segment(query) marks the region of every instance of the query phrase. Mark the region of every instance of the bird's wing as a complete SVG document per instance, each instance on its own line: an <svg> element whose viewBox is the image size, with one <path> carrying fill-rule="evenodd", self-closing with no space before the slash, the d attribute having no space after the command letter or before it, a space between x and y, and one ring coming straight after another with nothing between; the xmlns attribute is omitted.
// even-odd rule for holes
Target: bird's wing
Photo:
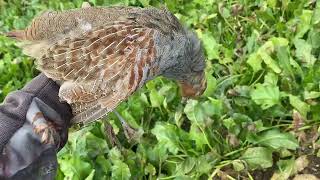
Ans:
<svg viewBox="0 0 320 180"><path fill-rule="evenodd" d="M39 69L49 77L62 83L59 94L61 99L68 102L71 106L75 115L74 122L92 121L99 118L115 108L120 102L124 100L140 86L148 76L151 70L152 62L155 58L156 52L154 38L155 34L155 30L150 28L139 26L133 21L122 22L118 21L82 34L77 38L65 38L51 46L43 56L37 60L37 65Z"/></svg>

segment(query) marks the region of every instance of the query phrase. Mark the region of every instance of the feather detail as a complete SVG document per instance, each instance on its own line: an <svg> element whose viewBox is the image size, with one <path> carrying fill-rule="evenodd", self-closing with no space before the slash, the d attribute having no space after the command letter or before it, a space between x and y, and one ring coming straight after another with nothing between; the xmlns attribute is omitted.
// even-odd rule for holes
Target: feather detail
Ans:
<svg viewBox="0 0 320 180"><path fill-rule="evenodd" d="M132 21L123 22L117 21L101 27L100 27L82 34L75 38L65 38L51 45L43 56L37 60L37 65L39 69L49 77L63 82L60 88L59 97L71 105L75 116L72 122L75 123L93 121L111 111L122 101L124 100L146 81L148 73L156 56L154 39L155 30L141 26Z"/></svg>
<svg viewBox="0 0 320 180"><path fill-rule="evenodd" d="M10 38L22 41L22 40L26 40L26 38L25 31L23 30L15 30L13 31L12 31L5 33L6 36Z"/></svg>

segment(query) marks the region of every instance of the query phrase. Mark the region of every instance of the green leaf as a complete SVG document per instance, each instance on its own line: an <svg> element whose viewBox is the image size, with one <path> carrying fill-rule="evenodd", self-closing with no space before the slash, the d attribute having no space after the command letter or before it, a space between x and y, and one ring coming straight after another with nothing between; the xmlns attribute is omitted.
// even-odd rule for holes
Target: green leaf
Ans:
<svg viewBox="0 0 320 180"><path fill-rule="evenodd" d="M218 157L214 156L214 154L209 152L210 153L208 153L204 155L201 155L198 159L197 157L195 168L194 166L195 171L199 173L200 175L205 174L207 174L214 166L213 162L216 160L218 160Z"/></svg>
<svg viewBox="0 0 320 180"><path fill-rule="evenodd" d="M262 69L262 65L261 64L263 61L260 56L256 53L254 53L250 55L248 60L247 61L247 62L252 68L254 72L256 72Z"/></svg>
<svg viewBox="0 0 320 180"><path fill-rule="evenodd" d="M306 100L311 99L315 99L319 97L320 97L320 92L311 91L309 92L310 91L305 91L304 94L304 99Z"/></svg>
<svg viewBox="0 0 320 180"><path fill-rule="evenodd" d="M216 88L217 84L217 82L216 78L212 76L212 73L214 72L210 71L206 73L205 74L207 82L207 87L204 93L203 92L203 96L207 96L205 97L211 96L214 92Z"/></svg>
<svg viewBox="0 0 320 180"><path fill-rule="evenodd" d="M211 97L209 97L207 98L211 101L207 101L203 103L202 104L202 105L207 115L211 116L215 115L220 116L222 115L224 109L222 100L218 99L215 99Z"/></svg>
<svg viewBox="0 0 320 180"><path fill-rule="evenodd" d="M274 173L273 178L276 179L288 179L291 175L295 175L293 174L295 170L295 163L294 159L290 159L288 160L279 160L277 163L277 165L279 169L279 171Z"/></svg>
<svg viewBox="0 0 320 180"><path fill-rule="evenodd" d="M314 64L316 60L316 58L311 54L312 48L311 44L307 43L305 40L301 39L296 39L294 42L294 43L296 50L296 55L299 60L303 63L304 63L306 67L312 67Z"/></svg>
<svg viewBox="0 0 320 180"><path fill-rule="evenodd" d="M120 151L119 151L117 147L113 147L115 148L112 148L109 152L108 156L112 163L114 163L118 161L123 159L123 158Z"/></svg>
<svg viewBox="0 0 320 180"><path fill-rule="evenodd" d="M310 106L306 103L300 100L300 98L296 96L290 95L289 96L289 100L291 105L296 109L297 109L302 116L307 117L307 113L310 111Z"/></svg>
<svg viewBox="0 0 320 180"><path fill-rule="evenodd" d="M202 127L203 129L206 125L206 124L210 122L210 120L209 116L211 116L215 115L220 116L222 113L223 109L223 105L221 100L213 99L215 98L208 97L210 101L206 101L202 103L197 102L199 101L193 100L188 100L188 101L184 109L184 112L187 116L190 121L198 126Z"/></svg>
<svg viewBox="0 0 320 180"><path fill-rule="evenodd" d="M187 158L177 166L176 170L176 174L179 175L185 175L189 173L194 168L196 164L196 159L191 157L189 157Z"/></svg>
<svg viewBox="0 0 320 180"><path fill-rule="evenodd" d="M145 171L145 175L149 175L148 174L152 176L156 174L156 170L154 166L152 164L148 163L148 164L145 168L144 173Z"/></svg>
<svg viewBox="0 0 320 180"><path fill-rule="evenodd" d="M110 172L111 170L111 166L112 166L109 160L105 159L106 158L102 155L99 155L96 159L96 163L101 167L102 171L106 174Z"/></svg>
<svg viewBox="0 0 320 180"><path fill-rule="evenodd" d="M255 147L251 148L248 148L241 157L241 159L245 161L248 164L249 168L253 170L259 168L267 168L272 167L273 162L272 157L272 151L266 148L262 147Z"/></svg>
<svg viewBox="0 0 320 180"><path fill-rule="evenodd" d="M300 17L299 18L299 22L297 27L297 31L296 38L302 38L305 34L311 27L311 23L313 12L314 11L308 10L302 10L302 13Z"/></svg>
<svg viewBox="0 0 320 180"><path fill-rule="evenodd" d="M272 130L265 131L258 135L253 139L247 139L251 142L260 145L272 148L276 150L283 149L281 148L294 150L299 147L298 141L295 138L292 134L283 132L280 132L279 129L270 129Z"/></svg>
<svg viewBox="0 0 320 180"><path fill-rule="evenodd" d="M137 129L140 127L137 123L134 118L130 113L128 110L123 110L121 113L122 116L131 127Z"/></svg>
<svg viewBox="0 0 320 180"><path fill-rule="evenodd" d="M79 180L85 179L90 173L92 168L90 164L90 163L87 162L79 157L79 156L74 155L66 159L59 159L60 168L66 178L70 179Z"/></svg>
<svg viewBox="0 0 320 180"><path fill-rule="evenodd" d="M291 78L294 78L294 73L292 72L294 72L290 63L290 61L289 52L287 47L282 46L280 47L276 47L277 54L277 58L279 62L279 65L283 71L287 76L291 76Z"/></svg>
<svg viewBox="0 0 320 180"><path fill-rule="evenodd" d="M157 123L151 132L154 134L159 142L159 143L163 143L166 149L168 149L168 151L174 154L177 154L180 149L179 141L179 135L177 132L177 127L174 126L170 124L166 123L157 122Z"/></svg>
<svg viewBox="0 0 320 180"><path fill-rule="evenodd" d="M196 124L192 124L190 128L189 136L190 134L190 139L194 140L196 144L196 148L198 149L202 149L203 147L203 145L208 144L206 140L206 136L204 132L202 132Z"/></svg>
<svg viewBox="0 0 320 180"><path fill-rule="evenodd" d="M103 154L108 152L108 147L107 142L103 139L97 137L90 132L88 132L84 138L86 139L86 149L90 157L95 157L99 155L99 154Z"/></svg>
<svg viewBox="0 0 320 180"><path fill-rule="evenodd" d="M273 44L274 47L279 47L277 48L283 47L287 47L289 43L288 39L280 37L273 37L270 39Z"/></svg>
<svg viewBox="0 0 320 180"><path fill-rule="evenodd" d="M150 92L150 98L151 106L154 107L161 107L162 104L164 100L164 96L160 95L155 89L152 89Z"/></svg>
<svg viewBox="0 0 320 180"><path fill-rule="evenodd" d="M130 179L131 175L130 170L127 164L119 160L115 161L113 166L112 167L112 179L119 180L126 180Z"/></svg>
<svg viewBox="0 0 320 180"><path fill-rule="evenodd" d="M200 125L203 126L205 125L205 119L206 115L203 108L199 102L195 100L188 100L187 104L184 109L184 111L190 121L192 121L192 122Z"/></svg>
<svg viewBox="0 0 320 180"><path fill-rule="evenodd" d="M161 142L157 143L154 147L147 149L147 153L146 153L148 158L151 162L156 163L162 162L166 160L168 156L167 151L167 145L166 141ZM147 146L149 146L148 144Z"/></svg>
<svg viewBox="0 0 320 180"><path fill-rule="evenodd" d="M262 106L260 107L263 109L267 109L275 105L280 103L280 94L279 87L275 86L271 86L259 84L257 84L253 90L251 92L251 96L252 100L257 104Z"/></svg>
<svg viewBox="0 0 320 180"><path fill-rule="evenodd" d="M203 44L207 54L207 58L210 59L219 59L219 49L221 45L217 43L215 39L210 32L204 32L202 33L198 33L203 42Z"/></svg>
<svg viewBox="0 0 320 180"><path fill-rule="evenodd" d="M95 170L93 169L89 175L89 176L86 177L85 180L93 180L95 174Z"/></svg>
<svg viewBox="0 0 320 180"><path fill-rule="evenodd" d="M234 170L239 172L245 169L245 167L242 161L240 160L235 160L233 161L232 162L232 163Z"/></svg>
<svg viewBox="0 0 320 180"><path fill-rule="evenodd" d="M267 66L274 71L274 72L279 74L281 71L281 70L276 61L273 60L270 55L269 55L264 51L259 51L258 55L259 53L259 55Z"/></svg>
<svg viewBox="0 0 320 180"><path fill-rule="evenodd" d="M318 1L316 4L316 8L314 10L313 14L312 23L315 25L320 23L320 4Z"/></svg>
<svg viewBox="0 0 320 180"><path fill-rule="evenodd" d="M145 7L149 6L150 0L139 0L140 3Z"/></svg>
<svg viewBox="0 0 320 180"><path fill-rule="evenodd" d="M278 78L279 77L275 74L271 72L269 72L266 76L265 74L264 81L264 85L275 86L277 86Z"/></svg>

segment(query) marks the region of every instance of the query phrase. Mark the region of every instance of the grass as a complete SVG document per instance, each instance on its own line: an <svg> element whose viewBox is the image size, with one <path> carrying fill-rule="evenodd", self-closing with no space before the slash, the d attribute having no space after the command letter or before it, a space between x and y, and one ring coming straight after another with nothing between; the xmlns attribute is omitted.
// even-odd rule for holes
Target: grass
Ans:
<svg viewBox="0 0 320 180"><path fill-rule="evenodd" d="M72 127L67 146L59 152L59 171L56 179L213 179L260 179L265 178L286 179L300 173L312 173L320 178L320 174L311 171L312 162L317 162L319 156L320 90L320 2L313 0L225 0L221 1L211 0L165 0L161 1L151 0L91 0L92 4L105 6L113 4L160 7L165 4L185 25L195 30L202 41L206 51L208 88L202 97L196 100L182 101L176 83L163 78L158 78L150 82L116 109L139 132L131 141L127 140L116 116L111 113L107 118L80 129ZM37 74L32 59L23 55L14 42L0 35L0 97L1 101L10 92L20 88ZM9 2L0 0L0 31L5 32L12 29L24 28L37 13L47 9L62 10L80 7L82 0L67 1L13 0ZM106 138L111 126L118 139ZM117 145L112 144L118 140Z"/></svg>

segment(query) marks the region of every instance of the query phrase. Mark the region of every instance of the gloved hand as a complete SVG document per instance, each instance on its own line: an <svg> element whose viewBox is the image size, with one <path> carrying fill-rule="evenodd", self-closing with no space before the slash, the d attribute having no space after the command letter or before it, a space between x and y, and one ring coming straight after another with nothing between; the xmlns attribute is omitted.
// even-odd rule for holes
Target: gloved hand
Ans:
<svg viewBox="0 0 320 180"><path fill-rule="evenodd" d="M56 83L42 74L41 74L30 82L21 90L10 93L0 106L0 152L0 179L54 179L56 174L57 164L56 154L67 142L69 122L72 117L71 109L68 104L60 102L58 97L59 87Z"/></svg>

